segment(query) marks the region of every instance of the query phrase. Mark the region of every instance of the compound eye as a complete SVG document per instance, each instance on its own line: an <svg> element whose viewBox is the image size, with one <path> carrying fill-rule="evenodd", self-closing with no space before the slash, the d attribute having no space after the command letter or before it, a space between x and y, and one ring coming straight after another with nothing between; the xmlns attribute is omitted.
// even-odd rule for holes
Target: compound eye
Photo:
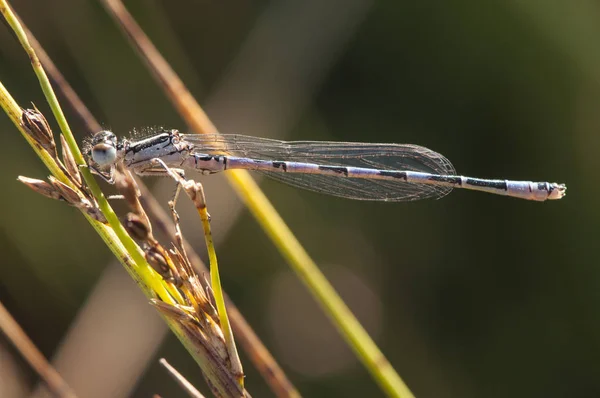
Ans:
<svg viewBox="0 0 600 398"><path fill-rule="evenodd" d="M92 160L97 164L102 167L114 164L117 158L117 151L115 147L112 143L108 142L101 142L96 144L92 147L91 154Z"/></svg>
<svg viewBox="0 0 600 398"><path fill-rule="evenodd" d="M111 131L105 130L95 134L91 142L91 157L94 162L101 167L111 165L115 163L117 159L117 138Z"/></svg>

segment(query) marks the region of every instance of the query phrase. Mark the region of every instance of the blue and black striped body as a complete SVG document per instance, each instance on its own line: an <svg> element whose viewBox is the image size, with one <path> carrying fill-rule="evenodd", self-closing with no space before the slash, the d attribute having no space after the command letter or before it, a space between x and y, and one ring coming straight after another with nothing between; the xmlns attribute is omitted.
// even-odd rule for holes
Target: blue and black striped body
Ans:
<svg viewBox="0 0 600 398"><path fill-rule="evenodd" d="M423 184L432 186L454 188L461 188L538 201L553 199L560 187L556 184L545 182L522 181L483 179L453 175L443 175L414 171L392 170L385 170L370 168L346 166L322 165L312 163L288 161L263 160L221 155L208 155L194 154L189 160L194 162L194 168L205 173L214 173L232 169L241 169L273 173L296 173L306 175L316 174L341 178L392 181L399 184Z"/></svg>

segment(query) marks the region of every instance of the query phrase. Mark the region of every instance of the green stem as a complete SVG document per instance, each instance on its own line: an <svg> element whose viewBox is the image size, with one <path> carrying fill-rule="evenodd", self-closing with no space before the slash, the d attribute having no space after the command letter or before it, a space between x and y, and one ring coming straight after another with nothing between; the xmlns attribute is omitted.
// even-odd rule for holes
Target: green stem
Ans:
<svg viewBox="0 0 600 398"><path fill-rule="evenodd" d="M331 285L296 238L253 179L245 172L241 173L237 170L231 170L229 175L234 187L250 209L252 213L282 254L290 264L300 279L307 285L309 290L324 310L330 317L350 346L365 365L379 385L389 396L405 398L414 398L412 393Z"/></svg>

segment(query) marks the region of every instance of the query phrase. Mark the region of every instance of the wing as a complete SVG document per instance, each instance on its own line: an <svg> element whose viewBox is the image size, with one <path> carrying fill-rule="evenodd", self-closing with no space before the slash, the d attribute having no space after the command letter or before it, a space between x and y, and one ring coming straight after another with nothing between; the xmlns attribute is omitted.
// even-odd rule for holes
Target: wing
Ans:
<svg viewBox="0 0 600 398"><path fill-rule="evenodd" d="M233 134L218 135L214 134L203 135L187 134L182 138L195 145L197 153L220 154L264 160L293 161L329 165L363 167L384 170L416 171L444 175L452 175L456 173L453 166L443 155L421 146L404 144L386 144L319 141L283 141ZM274 172L258 172L276 180L300 188L330 195L359 200L390 201L409 201L430 198L441 198L450 192L452 188L406 182L401 180L382 180L347 178L327 175Z"/></svg>

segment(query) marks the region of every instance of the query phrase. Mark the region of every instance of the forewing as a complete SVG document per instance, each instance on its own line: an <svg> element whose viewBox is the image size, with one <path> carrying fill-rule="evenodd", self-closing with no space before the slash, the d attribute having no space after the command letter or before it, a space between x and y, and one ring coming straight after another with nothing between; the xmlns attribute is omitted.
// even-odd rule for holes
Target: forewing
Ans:
<svg viewBox="0 0 600 398"><path fill-rule="evenodd" d="M232 155L254 159L304 162L327 165L363 167L384 170L415 171L444 175L452 175L456 173L453 166L443 155L421 146L404 144L386 144L316 141L283 141L233 134L211 135L185 135L184 139L196 145L195 151L199 153ZM378 180L325 175L276 172L259 172L270 178L300 188L330 195L359 200L392 201L407 201L443 197L453 188L406 182L402 180Z"/></svg>

